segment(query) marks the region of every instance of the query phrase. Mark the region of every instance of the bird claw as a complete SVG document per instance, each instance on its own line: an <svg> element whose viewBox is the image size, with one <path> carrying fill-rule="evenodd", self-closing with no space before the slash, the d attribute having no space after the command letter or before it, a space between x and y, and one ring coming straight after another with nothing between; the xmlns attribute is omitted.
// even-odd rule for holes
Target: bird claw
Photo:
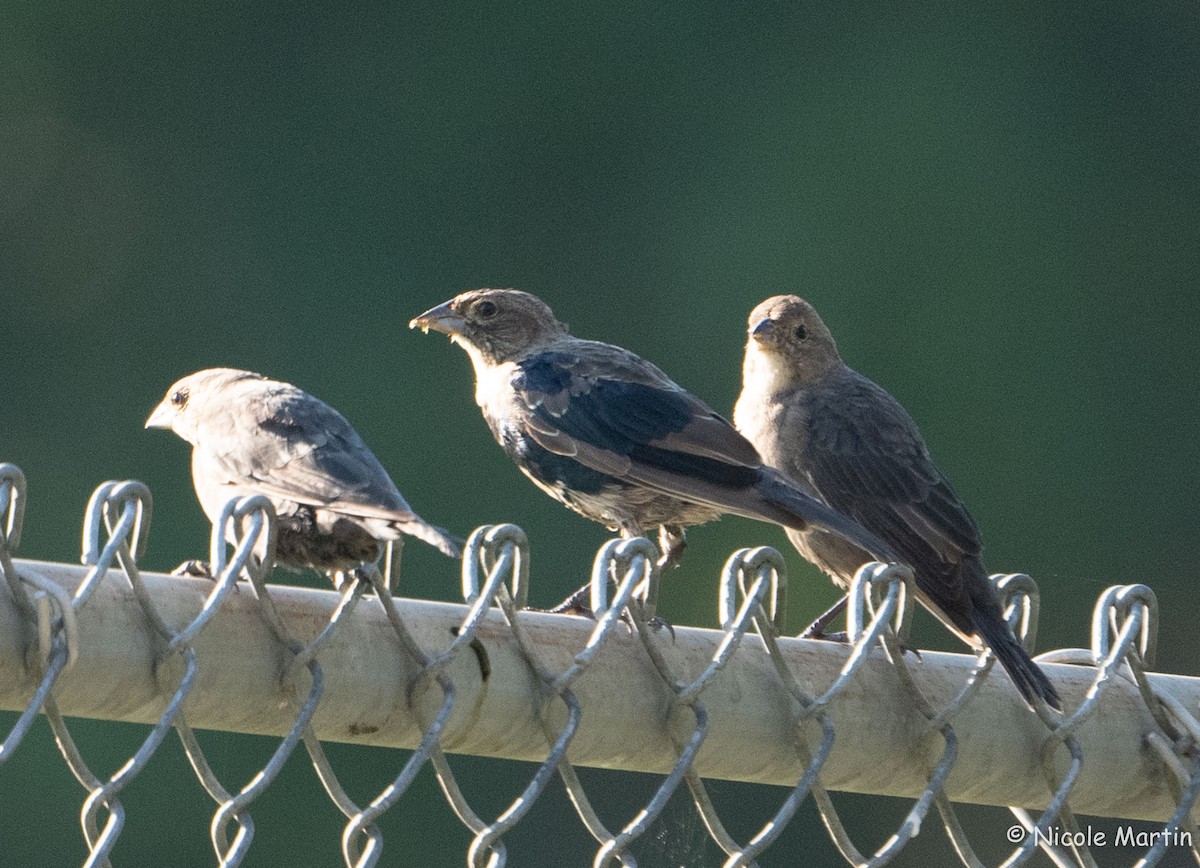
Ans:
<svg viewBox="0 0 1200 868"><path fill-rule="evenodd" d="M821 629L813 629L819 626L815 624L805 629L797 638L834 642L845 644L849 643L849 637L847 631L837 631L828 633Z"/></svg>
<svg viewBox="0 0 1200 868"><path fill-rule="evenodd" d="M373 565L364 564L348 570L330 571L327 576L336 591L343 592L351 585L361 583L365 585L365 589L369 590L373 587L371 569L379 570Z"/></svg>
<svg viewBox="0 0 1200 868"><path fill-rule="evenodd" d="M675 629L672 624L657 614L646 621L647 626L656 631L664 629L670 633L672 643L676 642L676 636Z"/></svg>
<svg viewBox="0 0 1200 868"><path fill-rule="evenodd" d="M812 625L799 635L798 638L849 644L851 639L846 631L839 631L828 633L812 629L817 625ZM899 646L902 653L911 653L917 660L922 660L920 650L900 642Z"/></svg>
<svg viewBox="0 0 1200 868"><path fill-rule="evenodd" d="M829 635L846 637L845 631L834 634L826 634L826 629L829 625L845 608L848 602L848 597L844 596L815 620L800 634L800 638L822 639Z"/></svg>
<svg viewBox="0 0 1200 868"><path fill-rule="evenodd" d="M529 611L539 611L554 614L574 615L588 618L592 620L597 620L596 614L587 603L590 595L590 586L583 586L554 607L547 609L537 609L530 606ZM674 627L661 616L656 615L646 620L646 625L655 631L666 629L670 634L673 642L676 637ZM627 607L622 612L620 618L632 634L634 627L634 621Z"/></svg>
<svg viewBox="0 0 1200 868"><path fill-rule="evenodd" d="M596 616L588 604L590 600L590 585L585 585L571 594L561 602L549 609L530 609L534 611L541 611L549 613L581 616L595 620Z"/></svg>
<svg viewBox="0 0 1200 868"><path fill-rule="evenodd" d="M171 571L170 575L175 576L202 579L217 583L220 577L214 573L210 563L202 560L192 559L183 562ZM236 580L233 584L233 593L239 593Z"/></svg>
<svg viewBox="0 0 1200 868"><path fill-rule="evenodd" d="M183 562L171 571L170 575L184 577L201 578L214 580L218 577L213 573L211 565L207 562L201 560L191 559Z"/></svg>
<svg viewBox="0 0 1200 868"><path fill-rule="evenodd" d="M659 529L659 546L661 554L656 563L660 574L664 573L670 569L679 566L685 549L687 545L683 529L664 525Z"/></svg>

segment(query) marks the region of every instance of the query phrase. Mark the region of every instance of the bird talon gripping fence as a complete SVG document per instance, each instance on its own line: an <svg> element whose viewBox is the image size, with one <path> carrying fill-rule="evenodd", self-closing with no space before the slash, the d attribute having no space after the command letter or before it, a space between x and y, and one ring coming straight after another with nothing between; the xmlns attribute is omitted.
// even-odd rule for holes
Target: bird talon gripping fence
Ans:
<svg viewBox="0 0 1200 868"><path fill-rule="evenodd" d="M88 865L107 865L126 819L121 797L174 729L195 775L216 806L209 827L217 864L241 864L254 844L253 806L302 743L327 795L346 818L340 850L347 866L376 864L385 844L377 821L385 811L402 811L417 772L430 765L452 810L474 836L464 857L468 865L503 865L507 858L505 838L558 777L595 845L593 865L636 865L634 852L674 795L685 792L727 865L794 864L795 855L769 850L809 798L836 848L851 864L883 864L905 850L934 809L964 865L981 864L956 815L954 802L1016 806L1006 864L1020 864L1039 853L1057 865L1104 863L1104 840L1085 833L1074 813L1141 820L1143 830L1120 849L1122 862L1199 861L1195 803L1200 782L1197 680L1151 672L1157 613L1153 592L1141 585L1109 588L1095 604L1091 649L1050 652L1039 657L1062 694L1067 713L1027 708L1002 673L991 673L992 657L904 651L911 576L905 568L872 563L860 570L850 590L847 644L786 639L780 629L786 589L782 559L773 549L740 550L726 563L719 591L720 631L663 627L654 617L657 550L645 539L609 542L595 558L591 591L595 621L522 610L528 590L528 546L523 532L512 524L479 528L470 537L462 563L464 605L400 599L376 568L366 568L339 593L265 584L269 568L251 555L260 538L276 533L272 508L262 496L231 501L215 524L210 554L213 582L139 572L151 515L151 493L138 482L106 483L91 498L84 523L83 567L16 559L26 495L24 476L12 464L0 469L0 709L18 713L0 745L0 777L40 712L46 716L63 759L86 793L81 810ZM472 781L456 779L447 751L534 762L535 771L521 794L494 818L471 808ZM833 805L831 789L909 797L913 806L894 833L873 854L859 851ZM662 781L640 812L622 826L602 821L576 771L582 765L654 773ZM269 734L280 739L269 759L243 786L217 779L193 729ZM71 735L71 716L149 724L138 749L108 778L93 773ZM324 741L394 747L395 778L362 805L348 796L323 748ZM705 782L725 779L775 786L780 806L755 833L738 839L724 825ZM1031 646L1037 622L1037 589L1026 575L998 577L996 586L1019 637ZM6 803L4 822L36 805Z"/></svg>

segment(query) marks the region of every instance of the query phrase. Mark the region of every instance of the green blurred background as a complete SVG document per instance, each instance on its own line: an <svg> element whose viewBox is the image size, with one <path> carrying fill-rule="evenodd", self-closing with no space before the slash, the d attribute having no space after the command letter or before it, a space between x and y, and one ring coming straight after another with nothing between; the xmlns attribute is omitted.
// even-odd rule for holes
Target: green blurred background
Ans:
<svg viewBox="0 0 1200 868"><path fill-rule="evenodd" d="M849 363L891 389L919 421L934 454L980 522L993 571L1029 571L1043 588L1040 648L1086 644L1092 601L1108 583L1149 582L1164 609L1158 669L1200 675L1196 657L1197 336L1200 222L1198 10L1194 3L844 4L591 4L146 4L142 3L0 3L0 389L4 410L0 458L21 465L30 485L23 556L76 562L82 507L101 480L137 477L152 486L156 510L146 565L161 570L205 551L208 531L191 489L184 443L140 426L173 379L204 366L241 366L296 383L335 405L357 426L420 513L462 533L483 522L517 521L533 540L534 603L552 604L577 584L606 533L539 494L496 448L474 405L468 360L442 338L407 331L409 317L465 288L512 285L543 296L578 335L618 342L648 357L724 412L736 400L746 313L766 295L797 291L821 310ZM0 844L8 865L73 865L85 854L76 816L82 798L40 722L0 775ZM212 809L171 741L123 796L129 814L115 864L211 865L207 828ZM834 599L830 585L792 552L777 529L729 518L692 532L688 559L664 587L662 611L674 624L713 624L718 567L733 548L768 542L789 552L796 628ZM259 831L247 865L337 865L340 820L299 755L253 810ZM427 776L384 820L386 865L461 865L468 838ZM514 865L589 865L594 848L557 786L507 840ZM638 851L645 865L721 862L682 802ZM479 813L499 812L524 786L532 767L455 758ZM352 794L366 800L398 770L405 756L334 745L334 760ZM716 799L735 833L752 835L785 796L780 790L716 783ZM657 783L651 777L584 773L611 826L623 826ZM451 600L456 592L455 566L416 543L406 550L405 594ZM145 728L80 723L82 750L99 771L114 770L144 737ZM762 864L825 864L836 857L807 808ZM274 747L269 740L202 733L228 785L247 779ZM908 808L901 801L840 797L865 848L883 842ZM981 856L1005 853L1006 812L967 808ZM938 863L950 853L934 820L900 864ZM920 645L957 647L927 616L919 616Z"/></svg>

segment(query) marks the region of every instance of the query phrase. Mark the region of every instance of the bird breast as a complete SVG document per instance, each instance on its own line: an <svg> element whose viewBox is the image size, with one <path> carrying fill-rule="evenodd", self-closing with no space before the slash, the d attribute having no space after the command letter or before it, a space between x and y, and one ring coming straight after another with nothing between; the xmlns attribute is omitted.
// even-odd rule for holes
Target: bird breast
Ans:
<svg viewBox="0 0 1200 868"><path fill-rule="evenodd" d="M476 385L475 396L476 402L486 416L495 419L504 419L511 413L513 404L513 390L511 381L516 369L515 363L509 362L497 365L488 364L472 346L470 356L474 366L476 375Z"/></svg>
<svg viewBox="0 0 1200 868"><path fill-rule="evenodd" d="M779 412L778 391L766 377L750 376L749 356L747 362L747 376L744 381L743 388L734 409L733 419L736 429L753 444L762 455L765 447L773 441L772 430L772 419ZM769 461L764 453L763 458Z"/></svg>
<svg viewBox="0 0 1200 868"><path fill-rule="evenodd" d="M758 394L760 400L765 401L771 396L792 386L794 381L794 376L786 358L777 353L765 351L756 341L752 340L748 343L743 365L743 393L754 392Z"/></svg>

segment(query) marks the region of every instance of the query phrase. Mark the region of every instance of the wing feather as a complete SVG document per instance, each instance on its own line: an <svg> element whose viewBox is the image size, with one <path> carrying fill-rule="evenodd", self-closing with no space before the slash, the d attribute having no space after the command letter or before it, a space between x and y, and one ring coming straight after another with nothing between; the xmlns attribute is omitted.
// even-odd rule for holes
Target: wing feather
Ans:
<svg viewBox="0 0 1200 868"><path fill-rule="evenodd" d="M529 436L544 448L556 454L569 456L596 470L619 477L638 478L639 468L656 470L652 476L663 489L686 498L687 476L715 484L743 487L756 481L761 459L752 445L728 422L649 363L621 348L589 341L572 341L568 347L541 352L518 363L511 384L525 407L524 424ZM673 475L680 477L673 484L664 481Z"/></svg>
<svg viewBox="0 0 1200 868"><path fill-rule="evenodd" d="M917 570L932 597L946 599L960 598L964 592L953 571L962 558L979 554L982 546L976 524L943 475L934 466L915 423L899 403L882 388L847 368L837 388L823 388L806 395L807 430L803 471L822 498L832 507L876 533Z"/></svg>
<svg viewBox="0 0 1200 868"><path fill-rule="evenodd" d="M237 396L238 406L213 418L204 440L211 467L220 471L229 485L253 487L267 496L363 517L407 521L415 516L378 460L343 416L325 403L296 388L280 384L265 391L255 382L256 389Z"/></svg>

